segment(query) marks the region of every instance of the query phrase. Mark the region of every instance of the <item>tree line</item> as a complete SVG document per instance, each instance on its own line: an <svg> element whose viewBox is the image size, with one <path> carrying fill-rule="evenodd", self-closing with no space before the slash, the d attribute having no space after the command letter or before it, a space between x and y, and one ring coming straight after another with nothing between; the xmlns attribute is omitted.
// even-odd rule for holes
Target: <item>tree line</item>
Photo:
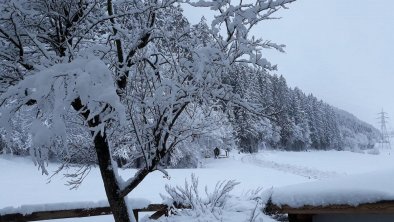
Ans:
<svg viewBox="0 0 394 222"><path fill-rule="evenodd" d="M351 114L345 111L334 107L318 99L311 94L307 95L298 88L289 88L284 77L276 75L271 75L253 68L246 66L239 66L233 70L234 73L228 81L234 86L234 90L248 100L266 107L265 113L270 115L263 117L257 114L248 113L241 109L235 109L232 116L230 116L230 120L233 125L235 134L237 138L239 147L245 151L252 152L256 152L261 148L269 147L270 148L297 151L309 149L324 150L334 149L339 150L354 150L372 148L376 142L379 134L378 130L371 125L360 120ZM247 78L242 77L246 73Z"/></svg>

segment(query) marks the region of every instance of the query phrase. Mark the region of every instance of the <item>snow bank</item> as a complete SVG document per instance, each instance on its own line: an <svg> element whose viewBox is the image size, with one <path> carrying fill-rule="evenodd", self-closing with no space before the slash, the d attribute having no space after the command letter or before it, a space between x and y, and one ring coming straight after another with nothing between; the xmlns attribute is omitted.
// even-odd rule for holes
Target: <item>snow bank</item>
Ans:
<svg viewBox="0 0 394 222"><path fill-rule="evenodd" d="M288 205L291 207L300 207L304 205L319 206L325 206L335 204L346 204L354 206L364 203L371 203L386 200L394 200L394 169L381 171L370 173L350 176L333 179L287 186L279 188L274 188L272 191L272 202L277 205Z"/></svg>

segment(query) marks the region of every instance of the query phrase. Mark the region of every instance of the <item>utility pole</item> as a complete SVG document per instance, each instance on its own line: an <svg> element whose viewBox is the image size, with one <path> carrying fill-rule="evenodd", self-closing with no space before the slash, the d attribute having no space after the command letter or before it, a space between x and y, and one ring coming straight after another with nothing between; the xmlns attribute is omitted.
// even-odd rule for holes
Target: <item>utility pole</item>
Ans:
<svg viewBox="0 0 394 222"><path fill-rule="evenodd" d="M383 149L386 143L389 149L390 148L391 150L390 137L386 126L388 118L387 113L383 111L383 108L382 110L379 114L378 112L379 118L378 116L380 127L380 144Z"/></svg>

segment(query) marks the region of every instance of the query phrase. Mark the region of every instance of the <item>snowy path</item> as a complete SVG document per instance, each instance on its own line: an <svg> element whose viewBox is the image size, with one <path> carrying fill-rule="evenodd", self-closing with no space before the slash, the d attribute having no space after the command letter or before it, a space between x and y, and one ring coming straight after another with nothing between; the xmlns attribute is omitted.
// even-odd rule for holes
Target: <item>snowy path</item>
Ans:
<svg viewBox="0 0 394 222"><path fill-rule="evenodd" d="M264 160L259 158L255 155L250 154L242 157L241 160L244 163L248 163L264 168L268 168L297 175L300 176L310 179L316 179L320 180L321 179L332 178L345 175L346 174L329 171L323 171L306 167L302 166L287 164L278 163L270 160Z"/></svg>

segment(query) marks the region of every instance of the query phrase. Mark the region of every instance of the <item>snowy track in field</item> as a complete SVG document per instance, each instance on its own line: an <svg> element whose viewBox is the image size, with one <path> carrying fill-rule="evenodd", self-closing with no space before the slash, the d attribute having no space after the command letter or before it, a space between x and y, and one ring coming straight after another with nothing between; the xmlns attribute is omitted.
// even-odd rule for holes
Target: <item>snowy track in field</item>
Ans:
<svg viewBox="0 0 394 222"><path fill-rule="evenodd" d="M242 157L241 160L244 163L248 163L264 168L268 168L297 175L311 179L319 179L317 180L331 178L341 176L345 175L343 174L331 171L321 171L319 170L306 167L288 164L284 164L275 162L274 161L266 160L261 159L254 155L249 155Z"/></svg>

